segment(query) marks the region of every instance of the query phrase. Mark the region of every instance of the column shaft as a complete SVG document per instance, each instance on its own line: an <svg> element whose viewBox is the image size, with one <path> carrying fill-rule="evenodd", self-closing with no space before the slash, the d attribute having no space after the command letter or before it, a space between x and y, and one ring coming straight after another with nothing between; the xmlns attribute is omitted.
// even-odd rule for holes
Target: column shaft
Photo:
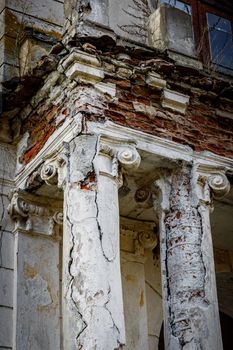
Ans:
<svg viewBox="0 0 233 350"><path fill-rule="evenodd" d="M83 349L87 350L92 349L106 350L121 349L125 341L121 278L120 269L119 244L119 219L118 196L118 185L116 179L109 175L112 165L112 157L97 154L98 138L94 136L82 136L75 139L70 145L69 154L67 182L64 194L64 227L63 270L63 327L64 349L69 350Z"/></svg>
<svg viewBox="0 0 233 350"><path fill-rule="evenodd" d="M189 349L222 350L222 345L218 309L215 279L213 252L209 219L209 208L198 203L195 198L194 189L192 181L191 171L188 167L173 173L169 182L163 182L163 211L161 221L161 250L162 266L165 330L165 345L167 350L183 349L187 350Z"/></svg>

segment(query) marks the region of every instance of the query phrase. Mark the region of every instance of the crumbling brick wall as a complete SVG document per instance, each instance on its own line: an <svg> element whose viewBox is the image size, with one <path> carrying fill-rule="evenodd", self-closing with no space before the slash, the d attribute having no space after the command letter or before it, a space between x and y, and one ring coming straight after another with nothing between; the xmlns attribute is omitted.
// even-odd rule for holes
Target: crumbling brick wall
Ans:
<svg viewBox="0 0 233 350"><path fill-rule="evenodd" d="M231 97L232 90L230 82L200 71L176 65L172 62L160 57L152 59L131 56L126 62L120 59L116 60L116 54L109 52L100 56L106 74L103 82L116 84L116 97L111 97L96 91L92 85L68 80L62 73L54 72L52 76L48 78L45 85L48 91L51 80L50 90L56 91L48 97L43 86L33 100L36 104L22 124L21 133L29 131L30 137L28 147L24 156L24 161L29 162L38 152L50 136L64 121L67 117L72 118L79 113L79 117L86 121L93 121L102 122L110 120L118 124L190 146L194 151L210 151L223 156L232 157L233 147L233 124L229 116L232 110L233 104ZM190 102L185 114L166 109L161 106L162 91L149 86L146 82L146 73L152 70L160 74L167 82L167 88L190 96ZM56 93L59 97L59 103L55 102Z"/></svg>

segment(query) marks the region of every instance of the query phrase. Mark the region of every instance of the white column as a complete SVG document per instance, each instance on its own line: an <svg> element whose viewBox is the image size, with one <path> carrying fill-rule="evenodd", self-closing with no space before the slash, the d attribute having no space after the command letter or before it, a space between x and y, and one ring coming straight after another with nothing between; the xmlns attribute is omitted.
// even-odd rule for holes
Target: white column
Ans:
<svg viewBox="0 0 233 350"><path fill-rule="evenodd" d="M134 147L110 147L105 143L100 143L98 137L84 135L75 138L69 145L66 156L66 182L64 186L64 233L63 240L64 244L63 255L63 349L70 350L82 349L89 350L112 350L121 349L125 343L125 333L122 294L119 248L119 220L118 191L120 176L118 172L118 166L138 166L140 158ZM49 170L49 164L45 164L44 168L48 174L53 172Z"/></svg>
<svg viewBox="0 0 233 350"><path fill-rule="evenodd" d="M166 177L158 181L162 194L160 230L161 242L161 257L163 289L165 343L166 350L185 349L221 350L222 346L215 278L213 251L209 215L211 200L209 189L213 189L215 194L224 194L228 189L228 182L224 174L211 173L211 177L206 173L201 174L201 167L197 172L188 166L176 170Z"/></svg>

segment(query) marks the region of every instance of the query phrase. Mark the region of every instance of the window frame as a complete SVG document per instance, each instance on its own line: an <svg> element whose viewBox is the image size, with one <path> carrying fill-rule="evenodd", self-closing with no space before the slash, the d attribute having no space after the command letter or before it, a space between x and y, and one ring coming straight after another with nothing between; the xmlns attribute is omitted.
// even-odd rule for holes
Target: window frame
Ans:
<svg viewBox="0 0 233 350"><path fill-rule="evenodd" d="M232 22L233 22L233 14L229 14L219 9L209 5L203 3L198 1L199 5L198 4L199 10L199 12L198 10L200 20L199 21L199 27L200 31L198 39L197 51L202 61L207 67L212 68L214 67L220 70L232 71L233 70L227 67L219 66L216 64L212 62L211 55L211 48L209 38L209 34L207 18L207 13L210 13L215 15L226 19Z"/></svg>
<svg viewBox="0 0 233 350"><path fill-rule="evenodd" d="M194 37L196 50L198 58L202 61L205 67L210 68L214 68L220 71L232 72L233 75L233 70L227 67L220 66L212 62L211 55L211 47L209 37L209 31L207 19L207 12L224 18L233 22L233 9L232 7L227 14L226 11L225 4L223 10L220 9L220 5L218 3L215 8L215 6L207 3L207 1L195 0L179 0L182 2L191 6L192 10L192 18Z"/></svg>

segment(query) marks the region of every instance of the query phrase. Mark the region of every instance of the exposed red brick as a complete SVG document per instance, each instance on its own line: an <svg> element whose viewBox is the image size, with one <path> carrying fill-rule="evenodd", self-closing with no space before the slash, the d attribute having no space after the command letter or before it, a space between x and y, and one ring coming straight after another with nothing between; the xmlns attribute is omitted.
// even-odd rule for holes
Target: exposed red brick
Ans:
<svg viewBox="0 0 233 350"><path fill-rule="evenodd" d="M48 122L49 122L54 119L55 116L57 112L57 107L55 106L53 106L52 109L45 117L47 121Z"/></svg>
<svg viewBox="0 0 233 350"><path fill-rule="evenodd" d="M143 86L134 85L132 88L132 94L142 97L149 97L151 94L151 89L147 88L149 87Z"/></svg>
<svg viewBox="0 0 233 350"><path fill-rule="evenodd" d="M45 137L41 138L39 142L37 143L27 151L25 152L24 157L24 162L27 163L33 159L38 153L42 148L46 142L53 133L55 131L55 127L53 125L47 132L44 136Z"/></svg>
<svg viewBox="0 0 233 350"><path fill-rule="evenodd" d="M86 120L102 122L107 119L111 120L115 123L139 130L183 144L188 145L198 152L206 150L229 157L233 157L233 123L230 119L218 117L215 111L216 97L209 94L207 87L209 83L205 78L201 83L207 91L202 94L202 90L199 89L191 94L190 104L185 115L163 109L160 102L161 96L161 91L152 88L145 84L145 79L143 74L137 74L131 81L117 77L108 76L104 81L116 84L117 88L117 98L112 100L103 107L95 106L95 101L91 100L81 106L79 101L72 101L72 104L78 106L72 109L72 113L82 112ZM34 146L26 152L24 158L26 162L30 161L43 146L46 141L55 129L55 123L57 116L62 115L68 116L71 112L65 105L59 112L55 106L51 106L50 110L46 113L43 112L43 105L41 105L35 114L23 123L23 130L29 130L31 136L30 141ZM222 100L217 107L232 112L232 108L233 104L228 100ZM134 110L134 102L140 103L145 105L144 112L140 113ZM146 111L148 106L154 107L153 114L148 115ZM62 123L65 118L60 118ZM198 79L194 84L198 84ZM85 86L80 88L85 90Z"/></svg>

